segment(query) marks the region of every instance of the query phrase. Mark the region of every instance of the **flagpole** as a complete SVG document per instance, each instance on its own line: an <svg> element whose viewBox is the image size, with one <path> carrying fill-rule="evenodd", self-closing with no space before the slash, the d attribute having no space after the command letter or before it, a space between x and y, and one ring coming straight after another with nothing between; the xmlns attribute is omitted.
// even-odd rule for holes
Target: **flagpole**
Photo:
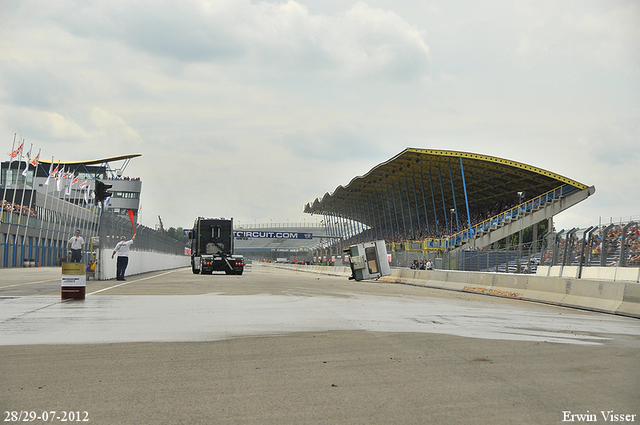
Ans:
<svg viewBox="0 0 640 425"><path fill-rule="evenodd" d="M2 208L0 212L0 223L4 222L5 217L8 216L8 222L10 227L12 211L13 206L10 205L9 211L5 211L5 204L8 204L6 200L6 194L9 184L8 182L11 175L11 165L13 161L15 150L15 144L17 133L14 133L14 135L10 157L10 161L7 170L6 174L2 200ZM7 233L5 237L5 249L7 253L7 259L8 257L8 251L9 231L9 227ZM4 266L4 257L2 260Z"/></svg>
<svg viewBox="0 0 640 425"><path fill-rule="evenodd" d="M13 193L11 205L11 213L9 223L7 230L6 243L6 249L9 249L8 243L10 234L10 231L13 219L13 210L15 202L16 188L14 188ZM18 148L17 156L21 156L24 144L24 138L21 144ZM14 245L16 245L17 240L18 230L14 238ZM17 172L16 174L16 187L19 180ZM16 259L15 256L15 250L14 253L14 263ZM18 165L17 171L19 171L19 167ZM18 219L18 227L19 225L19 217Z"/></svg>
<svg viewBox="0 0 640 425"><path fill-rule="evenodd" d="M81 208L79 216L79 222L78 227L81 228L81 232L83 235L83 239L87 239L91 238L87 232L86 223L87 225L86 210L86 206L83 202L84 200L82 194L83 191L81 187L79 191L80 198L78 200L78 207ZM83 259L86 266L87 263L87 259L88 258L84 257L84 251L83 254ZM87 246L87 241L85 240L85 251Z"/></svg>
<svg viewBox="0 0 640 425"><path fill-rule="evenodd" d="M73 187L77 181L77 177L72 173L70 182L69 187L69 201L71 204L71 208L73 212L73 219L71 223L72 225L70 232L73 236L75 229L78 229L79 224L80 212L78 212L77 217L75 207L81 208L75 202L75 195L72 201L72 194L74 190ZM75 173L78 169L73 172Z"/></svg>
<svg viewBox="0 0 640 425"><path fill-rule="evenodd" d="M27 158L25 162L26 166L24 172L23 170L22 176L24 177L24 181L23 186L19 212L18 225L19 227L21 224L21 218L23 214L22 214L24 207L24 201L27 183L27 175L26 171L28 170L28 166L30 158L30 154L33 144L31 144L30 149L27 153L27 154L25 158ZM24 239L23 241L23 249L24 247ZM18 179L19 181L19 176Z"/></svg>
<svg viewBox="0 0 640 425"><path fill-rule="evenodd" d="M31 219L31 204L35 204L34 194L36 178L37 174L37 165L39 161L39 157L41 150L40 148L39 151L36 157L32 160L30 159L29 163L34 166L34 168L31 191L31 196L29 208L29 212L27 220L27 227L29 226ZM25 182L25 186L28 180L28 171ZM25 237L26 235L26 230L25 232ZM34 165L34 161L35 159L35 163Z"/></svg>
<svg viewBox="0 0 640 425"><path fill-rule="evenodd" d="M31 189L31 194L28 208L27 209L27 217L23 239L23 246L26 248L27 233L31 219L31 205L35 204L34 193L35 179L37 171L37 165L34 171ZM24 202L24 198L28 181L28 169L31 162L30 154L33 143L31 147L27 156L26 169L25 167L26 175L23 171L23 175L25 175L25 186L23 189L23 204ZM40 150L39 150L37 157L39 159ZM29 259L31 259L31 255L29 255Z"/></svg>
<svg viewBox="0 0 640 425"><path fill-rule="evenodd" d="M52 155L51 165L50 163L49 171L47 174L47 180L45 183L46 188L45 192L45 196L43 204L43 214L45 218L50 218L52 215L47 213L46 205L49 197L48 193L50 186L49 187L50 178L53 170L54 158ZM48 238L50 225L47 225L47 231L45 235L45 245ZM43 226L42 219L41 222L39 238L41 238ZM46 257L49 259L48 263L50 264L50 255Z"/></svg>
<svg viewBox="0 0 640 425"><path fill-rule="evenodd" d="M88 193L89 185L88 180L84 180L84 193L82 197L82 201L84 201L83 208L83 214L85 226L84 229L87 237L87 241L85 241L85 251L89 252L88 257L89 258L85 258L85 264L88 264L89 260L91 260L91 253L86 249L90 247L91 239L93 235L92 230L92 212L89 207L88 198Z"/></svg>
<svg viewBox="0 0 640 425"><path fill-rule="evenodd" d="M13 213L13 210L15 202L15 186L13 189L13 193L11 205L11 210ZM18 148L17 156L21 156L24 143L24 140ZM19 180L18 173L16 173L16 180L15 185L16 187ZM11 226L13 219L12 221L13 215L11 215L11 218L9 223ZM19 165L17 170L18 172L19 170ZM13 173L11 173L11 174L13 178ZM14 184L12 180L12 185Z"/></svg>
<svg viewBox="0 0 640 425"><path fill-rule="evenodd" d="M65 242L64 246L66 251L66 243L68 240L67 235L68 237L68 226L70 225L70 221L68 215L69 206L68 202L65 197L66 197L66 189L64 190L62 199L63 201L63 210L65 211L63 214L64 222L63 241Z"/></svg>
<svg viewBox="0 0 640 425"><path fill-rule="evenodd" d="M61 239L62 229L62 222L64 218L64 215L60 206L61 200L59 196L54 196L56 200L56 209L55 209L58 220L57 230L56 229L57 235L51 237L56 239L59 243ZM60 192L59 185L60 187L60 182L63 178L64 165L63 169L59 170L56 179L56 188L55 192ZM60 251L60 244L58 247Z"/></svg>
<svg viewBox="0 0 640 425"><path fill-rule="evenodd" d="M69 177L69 185L65 192L63 196L63 202L66 195L68 190L69 194L69 198L66 205L65 203L67 213L66 214L65 225L65 229L64 233L65 237L64 241L66 242L73 234L71 228L74 224L70 215L72 210L71 203L72 205L71 198L71 189L73 178L73 172L66 174L72 174Z"/></svg>
<svg viewBox="0 0 640 425"><path fill-rule="evenodd" d="M2 200L2 209L0 212L0 222L4 222L3 221L5 214L4 207L6 200L6 194L8 185L8 180L10 175L11 165L13 161L14 155L15 146L15 142L17 134L15 132L14 135L11 152L10 157L10 161L7 170L6 174Z"/></svg>

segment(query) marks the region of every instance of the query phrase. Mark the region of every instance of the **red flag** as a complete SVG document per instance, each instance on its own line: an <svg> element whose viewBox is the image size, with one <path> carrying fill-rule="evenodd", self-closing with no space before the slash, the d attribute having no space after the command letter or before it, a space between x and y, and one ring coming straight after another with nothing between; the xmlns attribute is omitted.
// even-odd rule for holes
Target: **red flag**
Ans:
<svg viewBox="0 0 640 425"><path fill-rule="evenodd" d="M10 154L9 154L12 159L19 155L21 153L24 143L23 141L22 144Z"/></svg>
<svg viewBox="0 0 640 425"><path fill-rule="evenodd" d="M30 162L33 166L37 167L39 162L39 159L40 151L39 151L36 157L30 160Z"/></svg>
<svg viewBox="0 0 640 425"><path fill-rule="evenodd" d="M136 233L134 221L134 217L133 210L128 210L128 214L131 222L134 234Z"/></svg>

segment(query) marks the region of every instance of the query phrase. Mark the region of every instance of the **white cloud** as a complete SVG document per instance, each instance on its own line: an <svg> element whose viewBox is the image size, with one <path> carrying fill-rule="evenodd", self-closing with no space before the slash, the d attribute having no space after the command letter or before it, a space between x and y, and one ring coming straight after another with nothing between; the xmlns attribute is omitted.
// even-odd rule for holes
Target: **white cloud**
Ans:
<svg viewBox="0 0 640 425"><path fill-rule="evenodd" d="M640 71L640 49L634 48L640 38L640 5L636 2L555 2L549 7L535 7L527 8L527 12L533 15L528 27L523 30L516 52L527 60L549 62L560 60L564 62L577 62L577 66L584 66L585 63L604 68L620 69L637 75Z"/></svg>
<svg viewBox="0 0 640 425"><path fill-rule="evenodd" d="M186 63L199 62L234 63L257 68L265 67L273 72L316 72L346 78L382 73L391 78L413 78L425 72L429 51L421 32L392 11L371 7L360 1L344 13L333 15L312 14L304 5L294 1L283 3L251 3L247 0L206 2L192 0L179 2L154 0L131 3L127 1L93 2L72 7L43 8L50 11L50 18L62 25L65 30L82 38L95 39L113 39L133 49L155 56L174 59Z"/></svg>

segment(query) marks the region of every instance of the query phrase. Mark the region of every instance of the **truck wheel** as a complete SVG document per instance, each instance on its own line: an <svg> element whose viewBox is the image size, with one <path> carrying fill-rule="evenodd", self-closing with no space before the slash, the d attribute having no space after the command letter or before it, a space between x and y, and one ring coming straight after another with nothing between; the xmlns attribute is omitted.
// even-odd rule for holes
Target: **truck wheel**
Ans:
<svg viewBox="0 0 640 425"><path fill-rule="evenodd" d="M199 274L200 272L200 271L198 268L197 270L193 264L192 266L192 270L193 274Z"/></svg>
<svg viewBox="0 0 640 425"><path fill-rule="evenodd" d="M225 273L228 275L232 275L236 273L232 270L225 270Z"/></svg>
<svg viewBox="0 0 640 425"><path fill-rule="evenodd" d="M240 271L236 271L236 273L234 274L238 275L242 275L243 273L243 272L241 269Z"/></svg>

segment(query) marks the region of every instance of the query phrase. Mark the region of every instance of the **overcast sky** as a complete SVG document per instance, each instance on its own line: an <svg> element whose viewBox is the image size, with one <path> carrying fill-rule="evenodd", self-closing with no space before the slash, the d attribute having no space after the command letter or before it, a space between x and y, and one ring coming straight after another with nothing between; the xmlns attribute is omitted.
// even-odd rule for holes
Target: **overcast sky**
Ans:
<svg viewBox="0 0 640 425"><path fill-rule="evenodd" d="M125 174L143 179L141 223L153 228L160 214L166 227L190 227L195 216L233 216L237 224L316 220L302 212L303 206L409 147L466 151L497 156L540 167L596 187L595 195L556 218L558 229L597 224L599 219L640 217L640 4L636 1L531 1L305 0L294 1L204 0L0 1L0 142L8 154L16 132L45 157L66 160L82 160L133 153L143 154L131 162Z"/></svg>

